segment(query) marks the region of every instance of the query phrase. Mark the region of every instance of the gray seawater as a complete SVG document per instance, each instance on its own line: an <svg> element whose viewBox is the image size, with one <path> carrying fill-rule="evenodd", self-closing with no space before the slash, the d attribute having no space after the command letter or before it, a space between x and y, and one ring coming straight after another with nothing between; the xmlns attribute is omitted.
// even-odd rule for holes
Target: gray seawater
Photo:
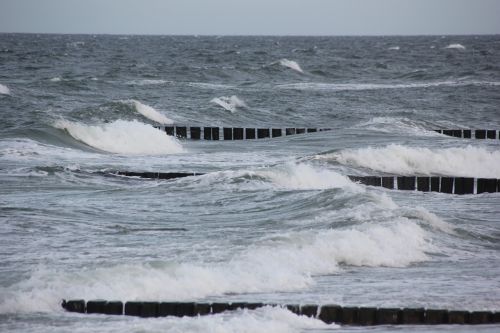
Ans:
<svg viewBox="0 0 500 333"><path fill-rule="evenodd" d="M42 35L0 34L0 331L77 332L207 331L211 332L396 331L441 332L472 329L468 327L441 326L353 328L328 325L274 307L199 318L146 319L65 313L59 306L62 298L134 300L255 301L275 303L333 303L356 306L423 307L500 311L500 193L460 196L435 193L406 192L363 186L349 181L344 175L442 175L500 178L500 140L469 140L446 137L431 131L436 128L500 128L500 36L362 37L233 37ZM154 128L158 121L210 126L326 126L333 131L262 140L236 142L175 140ZM202 172L203 176L164 181L138 179L105 175L113 170L176 172ZM500 326L473 327L477 331L498 332Z"/></svg>

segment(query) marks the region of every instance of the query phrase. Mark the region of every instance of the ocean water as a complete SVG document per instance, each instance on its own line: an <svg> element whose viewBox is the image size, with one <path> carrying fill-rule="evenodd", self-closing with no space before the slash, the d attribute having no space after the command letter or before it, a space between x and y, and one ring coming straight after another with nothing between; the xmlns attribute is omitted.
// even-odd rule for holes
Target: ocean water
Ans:
<svg viewBox="0 0 500 333"><path fill-rule="evenodd" d="M54 35L0 34L0 331L19 332L144 332L205 332L414 331L423 332L470 331L470 327L437 326L354 328L330 325L274 307L196 318L165 318L151 319L65 313L59 305L62 298L170 301L255 301L279 304L302 303L397 307L420 307L500 311L500 194L456 195L399 191L353 184L345 175L441 175L500 178L500 140L471 140L448 137L432 132L436 128L475 128L500 129L500 36L362 37L237 37ZM179 141L152 126L171 123L203 126L328 127L332 131L253 141ZM203 172L203 176L161 181L112 176L111 171ZM495 333L500 327L488 325L473 330Z"/></svg>

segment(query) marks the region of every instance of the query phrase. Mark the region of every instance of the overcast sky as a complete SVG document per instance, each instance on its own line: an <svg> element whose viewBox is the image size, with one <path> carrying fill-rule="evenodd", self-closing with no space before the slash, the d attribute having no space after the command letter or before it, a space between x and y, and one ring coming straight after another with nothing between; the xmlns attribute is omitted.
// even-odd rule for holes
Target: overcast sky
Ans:
<svg viewBox="0 0 500 333"><path fill-rule="evenodd" d="M257 35L374 35L467 34L500 34L500 0L0 0L0 32L72 33L143 34Z"/></svg>

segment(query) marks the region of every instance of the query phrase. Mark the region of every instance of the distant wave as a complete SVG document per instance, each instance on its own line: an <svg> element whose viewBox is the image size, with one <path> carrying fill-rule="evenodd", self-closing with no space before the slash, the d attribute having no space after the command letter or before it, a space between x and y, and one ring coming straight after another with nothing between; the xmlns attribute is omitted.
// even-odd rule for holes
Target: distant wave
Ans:
<svg viewBox="0 0 500 333"><path fill-rule="evenodd" d="M209 102L216 104L220 106L226 110L232 112L232 113L236 112L237 108L247 108L247 106L245 102L237 97L237 96L234 95L229 97L227 96L223 96L215 98L214 98Z"/></svg>
<svg viewBox="0 0 500 333"><path fill-rule="evenodd" d="M491 151L481 147L468 146L464 148L452 148L434 149L404 146L403 145L392 144L382 148L363 148L359 149L345 150L323 156L322 158L329 158L341 164L358 166L382 172L406 175L422 174L427 175L442 175L471 177L500 178L500 151Z"/></svg>
<svg viewBox="0 0 500 333"><path fill-rule="evenodd" d="M462 45L457 43L452 43L454 44L450 44L444 48L447 49L458 49L465 50L466 48L466 47Z"/></svg>
<svg viewBox="0 0 500 333"><path fill-rule="evenodd" d="M279 62L280 65L291 69L296 71L300 73L304 73L298 63L292 60L285 59L281 59Z"/></svg>
<svg viewBox="0 0 500 333"><path fill-rule="evenodd" d="M393 47L389 47L388 50L400 50L400 47L398 46L391 46Z"/></svg>
<svg viewBox="0 0 500 333"><path fill-rule="evenodd" d="M0 84L0 94L9 95L10 95L10 90L6 85Z"/></svg>
<svg viewBox="0 0 500 333"><path fill-rule="evenodd" d="M280 89L312 90L339 91L359 91L368 90L391 89L401 89L424 88L444 86L449 86L453 87L474 85L483 86L496 86L500 84L500 82L478 81L439 81L435 82L410 83L392 84L361 83L328 83L310 82L296 83L276 85L275 88Z"/></svg>
<svg viewBox="0 0 500 333"><path fill-rule="evenodd" d="M54 77L52 78L48 81L54 82L58 82L62 81L62 78L60 77Z"/></svg>
<svg viewBox="0 0 500 333"><path fill-rule="evenodd" d="M161 124L172 124L173 120L170 119L165 116L152 107L148 105L142 103L136 100L130 100L125 102L131 103L137 112L141 114L145 117Z"/></svg>
<svg viewBox="0 0 500 333"><path fill-rule="evenodd" d="M136 121L117 120L113 122L97 125L90 125L64 120L59 120L54 125L54 127L65 130L74 138L90 146L107 152L130 155L155 155L179 153L183 152L182 146L175 138L171 137L149 125Z"/></svg>

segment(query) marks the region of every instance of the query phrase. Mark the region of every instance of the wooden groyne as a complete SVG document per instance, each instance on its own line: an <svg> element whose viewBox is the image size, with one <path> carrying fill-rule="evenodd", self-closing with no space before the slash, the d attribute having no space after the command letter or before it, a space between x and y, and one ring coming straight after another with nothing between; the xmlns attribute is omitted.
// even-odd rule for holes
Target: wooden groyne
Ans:
<svg viewBox="0 0 500 333"><path fill-rule="evenodd" d="M329 304L325 305L307 304L284 304L286 305L241 302L223 302L207 303L185 302L145 302L135 301L129 302L98 300L62 300L62 306L66 311L79 313L135 316L144 318L173 316L180 317L193 317L214 314L242 309L252 310L266 306L282 307L296 314L319 319L326 323L336 323L346 325L361 325L365 326L382 325L429 325L452 324L470 325L487 324L500 324L500 312L480 311L466 311L425 308L388 308L366 307L345 307Z"/></svg>

